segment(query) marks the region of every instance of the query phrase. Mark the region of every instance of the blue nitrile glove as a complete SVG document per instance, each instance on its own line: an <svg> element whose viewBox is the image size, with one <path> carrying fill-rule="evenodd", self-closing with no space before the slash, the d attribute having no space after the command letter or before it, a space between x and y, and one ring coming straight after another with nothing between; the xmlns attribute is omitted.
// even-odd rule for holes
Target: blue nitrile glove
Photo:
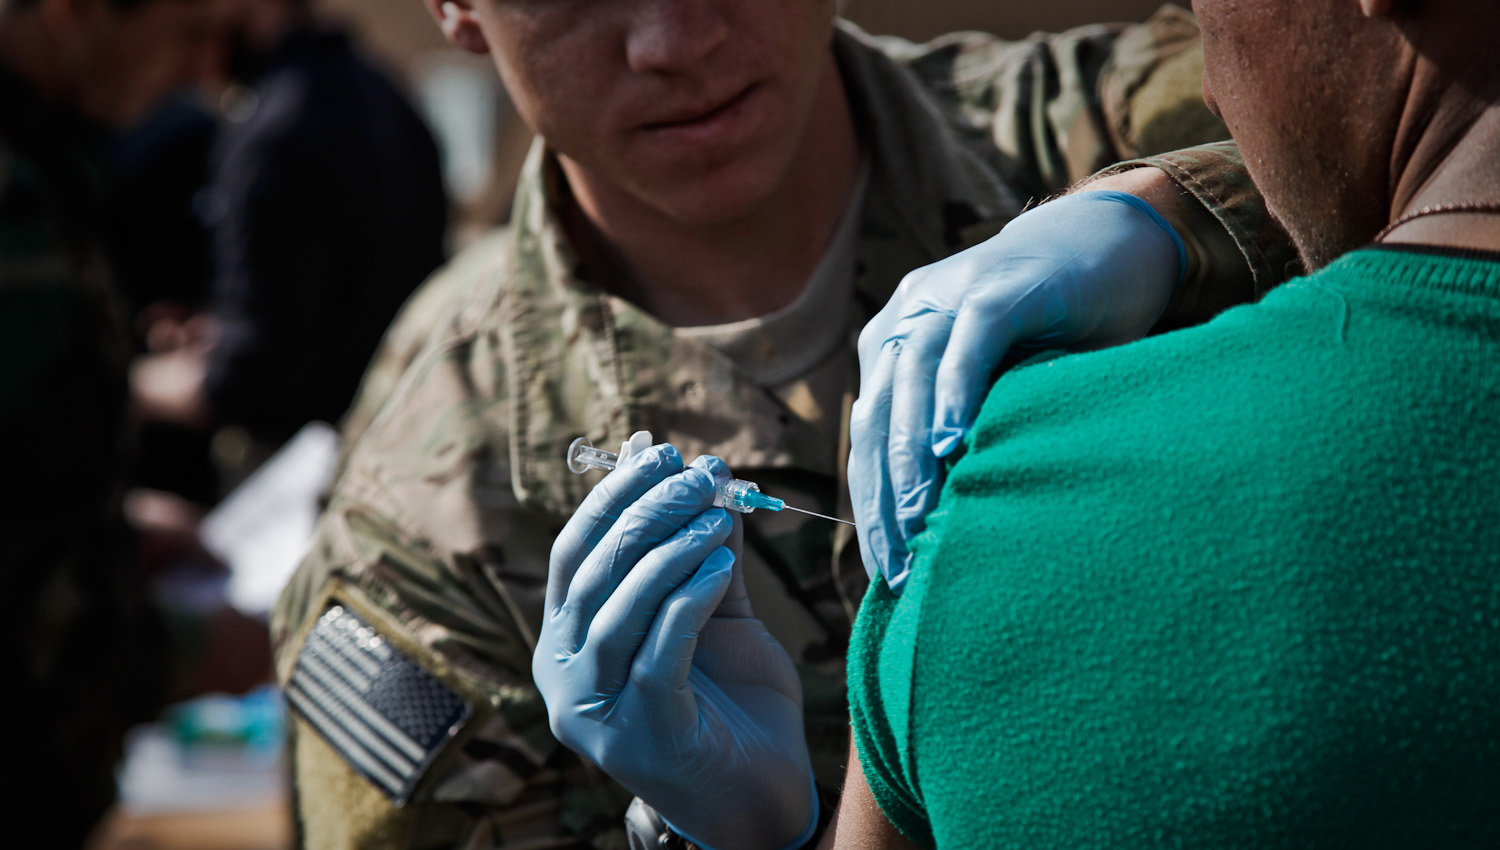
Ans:
<svg viewBox="0 0 1500 850"><path fill-rule="evenodd" d="M889 303L863 329L858 344L862 388L852 411L849 479L863 561L872 579L877 569L898 594L910 569L909 541L925 527L925 515L935 506L940 488L938 459L953 451L973 421L1004 355L1014 346L1100 348L1142 338L1165 310L1186 267L1185 249L1178 234L1146 201L1119 191L1074 193L1025 212L987 242L906 275Z"/></svg>
<svg viewBox="0 0 1500 850"><path fill-rule="evenodd" d="M702 847L720 850L779 850L799 846L811 835L818 813L810 761L803 734L801 685L789 656L750 611L727 541L735 523L726 511L712 507L716 482L730 479L728 467L716 458L699 458L687 469L672 446L655 446L629 459L594 488L557 538L551 556L544 621L533 660L533 676L546 702L553 734L655 808L672 829Z"/></svg>

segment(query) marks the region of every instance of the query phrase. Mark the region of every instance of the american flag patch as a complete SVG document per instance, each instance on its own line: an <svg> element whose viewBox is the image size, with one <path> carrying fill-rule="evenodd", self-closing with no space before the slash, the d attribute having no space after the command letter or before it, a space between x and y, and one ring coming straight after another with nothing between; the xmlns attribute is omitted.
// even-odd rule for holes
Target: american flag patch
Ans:
<svg viewBox="0 0 1500 850"><path fill-rule="evenodd" d="M446 742L456 734L472 711L465 699L388 642L360 616L336 603L323 612L301 649L286 689L289 704L354 768L400 805L408 801L418 780Z"/></svg>

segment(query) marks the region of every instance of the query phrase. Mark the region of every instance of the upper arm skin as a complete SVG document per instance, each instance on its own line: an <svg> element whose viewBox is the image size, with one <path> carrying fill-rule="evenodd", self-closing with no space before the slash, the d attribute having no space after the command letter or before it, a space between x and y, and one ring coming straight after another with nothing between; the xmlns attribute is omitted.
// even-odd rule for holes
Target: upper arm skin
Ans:
<svg viewBox="0 0 1500 850"><path fill-rule="evenodd" d="M832 826L824 835L818 846L818 850L915 850L917 846L900 833L880 808L868 786L856 747L851 740L847 771L839 808Z"/></svg>

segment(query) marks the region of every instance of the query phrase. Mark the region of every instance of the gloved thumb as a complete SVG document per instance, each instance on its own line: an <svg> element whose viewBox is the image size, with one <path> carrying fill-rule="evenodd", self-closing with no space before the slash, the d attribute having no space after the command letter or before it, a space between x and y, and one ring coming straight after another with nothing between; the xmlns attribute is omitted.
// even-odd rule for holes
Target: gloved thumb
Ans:
<svg viewBox="0 0 1500 850"><path fill-rule="evenodd" d="M720 547L708 556L693 576L670 594L660 607L657 615L636 655L630 678L646 691L665 698L686 696L691 700L691 691L685 688L700 635L706 623L720 603L730 583L735 557L727 548ZM680 710L689 710L693 706L680 706Z"/></svg>

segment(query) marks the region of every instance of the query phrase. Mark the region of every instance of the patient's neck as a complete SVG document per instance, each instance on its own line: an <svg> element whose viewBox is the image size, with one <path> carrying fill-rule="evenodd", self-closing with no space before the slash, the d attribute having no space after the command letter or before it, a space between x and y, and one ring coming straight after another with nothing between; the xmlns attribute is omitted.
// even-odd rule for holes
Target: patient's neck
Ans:
<svg viewBox="0 0 1500 850"><path fill-rule="evenodd" d="M1420 140L1394 182L1392 221L1426 208L1446 208L1468 205L1471 210L1443 212L1417 217L1391 230L1384 241L1500 251L1500 159L1495 153L1500 147L1500 102L1484 103L1457 91L1434 111L1427 124L1427 138Z"/></svg>

